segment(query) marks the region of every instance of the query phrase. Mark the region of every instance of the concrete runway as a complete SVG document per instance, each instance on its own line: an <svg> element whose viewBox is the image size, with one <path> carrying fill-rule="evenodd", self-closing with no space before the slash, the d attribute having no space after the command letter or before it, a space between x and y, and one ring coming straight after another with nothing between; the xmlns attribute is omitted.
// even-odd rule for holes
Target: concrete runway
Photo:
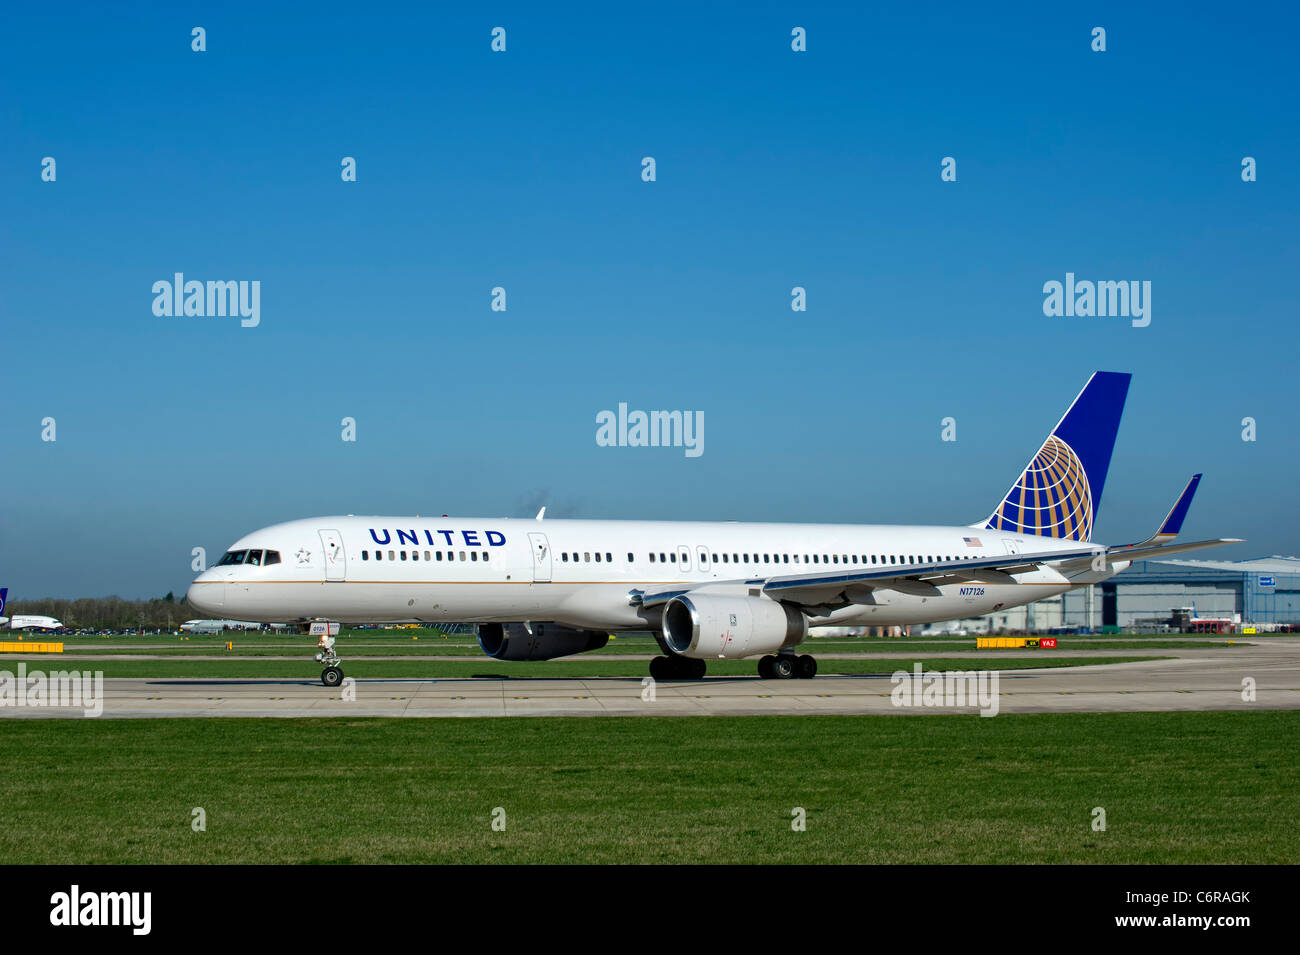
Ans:
<svg viewBox="0 0 1300 955"><path fill-rule="evenodd" d="M761 680L756 677L715 677L696 682L658 681L653 700L643 699L648 680L641 678L557 679L530 678L366 679L355 681L355 699L345 699L343 690L301 680L237 679L105 679L103 717L137 717L578 716L973 713L976 708L896 707L891 700L891 675L822 675L812 680ZM1250 646L1174 651L1179 659L999 673L999 713L1300 709L1300 638L1270 637ZM0 718L83 717L81 709L0 706ZM1255 680L1257 698L1251 703L1242 700L1243 679ZM61 668L77 668L76 659L60 660ZM900 667L919 655L900 653ZM27 660L29 670L42 664Z"/></svg>

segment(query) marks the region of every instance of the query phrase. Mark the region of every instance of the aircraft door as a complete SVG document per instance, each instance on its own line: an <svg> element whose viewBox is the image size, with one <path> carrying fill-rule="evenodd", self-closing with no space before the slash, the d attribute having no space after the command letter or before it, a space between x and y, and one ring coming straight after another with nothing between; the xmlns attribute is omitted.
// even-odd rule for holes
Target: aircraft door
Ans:
<svg viewBox="0 0 1300 955"><path fill-rule="evenodd" d="M530 532L528 536L531 544L533 560L533 582L538 583L551 581L552 559L546 535L539 532Z"/></svg>
<svg viewBox="0 0 1300 955"><path fill-rule="evenodd" d="M1002 539L1007 554L1015 555L1020 553L1019 545L1017 541L1012 539Z"/></svg>
<svg viewBox="0 0 1300 955"><path fill-rule="evenodd" d="M337 530L321 530L319 534L324 548L325 560L325 581L346 581L346 555L341 536Z"/></svg>
<svg viewBox="0 0 1300 955"><path fill-rule="evenodd" d="M679 545L678 550L678 561L679 569L684 572L690 570L691 556L690 548L684 545Z"/></svg>
<svg viewBox="0 0 1300 955"><path fill-rule="evenodd" d="M708 548L702 545L698 545L696 554L697 560L697 566L701 571L708 572L710 569L710 554Z"/></svg>

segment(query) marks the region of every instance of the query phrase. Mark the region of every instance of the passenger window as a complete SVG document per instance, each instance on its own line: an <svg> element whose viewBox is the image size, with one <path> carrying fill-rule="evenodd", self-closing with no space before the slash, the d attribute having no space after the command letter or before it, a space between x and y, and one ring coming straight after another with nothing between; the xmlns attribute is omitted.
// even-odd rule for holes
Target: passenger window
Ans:
<svg viewBox="0 0 1300 955"><path fill-rule="evenodd" d="M677 554L674 552L669 554L670 561L676 564L677 560Z"/></svg>
<svg viewBox="0 0 1300 955"><path fill-rule="evenodd" d="M482 560L487 563L489 556L489 552L486 552L486 551L482 553Z"/></svg>
<svg viewBox="0 0 1300 955"><path fill-rule="evenodd" d="M459 551L459 558L462 562L466 560L466 551Z"/></svg>
<svg viewBox="0 0 1300 955"><path fill-rule="evenodd" d="M383 557L382 551L375 551L375 561L382 561Z"/></svg>
<svg viewBox="0 0 1300 955"><path fill-rule="evenodd" d="M659 552L659 559L661 563L666 561L664 552Z"/></svg>
<svg viewBox="0 0 1300 955"><path fill-rule="evenodd" d="M403 561L407 560L407 552L404 550L400 550L400 559Z"/></svg>
<svg viewBox="0 0 1300 955"><path fill-rule="evenodd" d="M584 552L584 558L585 562L590 563L591 561L591 556L590 552Z"/></svg>
<svg viewBox="0 0 1300 955"><path fill-rule="evenodd" d="M390 550L388 553L388 558L391 562L396 559L394 550Z"/></svg>
<svg viewBox="0 0 1300 955"><path fill-rule="evenodd" d="M600 552L595 552L595 561L597 562L601 562L601 560L602 556Z"/></svg>
<svg viewBox="0 0 1300 955"><path fill-rule="evenodd" d="M431 555L429 551L424 551L424 560L427 562L431 560Z"/></svg>
<svg viewBox="0 0 1300 955"><path fill-rule="evenodd" d="M605 555L606 563L612 563L612 554L607 551Z"/></svg>
<svg viewBox="0 0 1300 955"><path fill-rule="evenodd" d="M562 552L562 562L568 562L569 556L567 552Z"/></svg>
<svg viewBox="0 0 1300 955"><path fill-rule="evenodd" d="M478 551L471 551L470 554L471 560L476 562L478 558Z"/></svg>
<svg viewBox="0 0 1300 955"><path fill-rule="evenodd" d="M364 550L361 552L362 560L366 562L369 558L368 551Z"/></svg>
<svg viewBox="0 0 1300 955"><path fill-rule="evenodd" d="M627 558L628 563L630 564L634 562L634 556L632 552L629 552Z"/></svg>
<svg viewBox="0 0 1300 955"><path fill-rule="evenodd" d="M443 552L439 551L435 553L437 561L443 561Z"/></svg>
<svg viewBox="0 0 1300 955"><path fill-rule="evenodd" d="M413 550L411 553L411 558L414 562L419 560L419 551Z"/></svg>
<svg viewBox="0 0 1300 955"><path fill-rule="evenodd" d="M652 551L649 555L649 559L651 563L655 563L656 561L655 555Z"/></svg>

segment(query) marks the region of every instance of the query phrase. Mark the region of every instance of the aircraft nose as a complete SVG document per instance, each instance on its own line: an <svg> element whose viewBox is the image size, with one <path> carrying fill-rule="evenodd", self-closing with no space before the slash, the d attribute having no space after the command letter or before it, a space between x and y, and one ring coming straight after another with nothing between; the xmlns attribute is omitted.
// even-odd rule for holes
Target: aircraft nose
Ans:
<svg viewBox="0 0 1300 955"><path fill-rule="evenodd" d="M226 583L220 580L206 579L202 576L193 582L187 590L186 599L189 604L200 612L218 615L224 610Z"/></svg>

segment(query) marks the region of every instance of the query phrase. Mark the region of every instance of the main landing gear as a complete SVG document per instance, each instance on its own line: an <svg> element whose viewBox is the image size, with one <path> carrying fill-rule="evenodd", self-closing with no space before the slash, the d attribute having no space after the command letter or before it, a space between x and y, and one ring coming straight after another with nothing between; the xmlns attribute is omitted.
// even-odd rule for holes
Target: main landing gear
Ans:
<svg viewBox="0 0 1300 955"><path fill-rule="evenodd" d="M315 655L315 661L324 665L321 676L321 683L328 687L336 687L340 685L344 677L343 672L339 665L340 659L334 649L336 638L327 632L320 635L317 645L321 652Z"/></svg>
<svg viewBox="0 0 1300 955"><path fill-rule="evenodd" d="M650 676L656 680L695 680L702 679L706 672L706 662L701 659L696 659L673 655L674 656L658 656L653 658L650 663Z"/></svg>
<svg viewBox="0 0 1300 955"><path fill-rule="evenodd" d="M807 654L797 656L783 653L776 655L767 655L760 658L758 665L758 675L764 679L789 679L793 678L810 679L816 676L817 666L815 658Z"/></svg>

